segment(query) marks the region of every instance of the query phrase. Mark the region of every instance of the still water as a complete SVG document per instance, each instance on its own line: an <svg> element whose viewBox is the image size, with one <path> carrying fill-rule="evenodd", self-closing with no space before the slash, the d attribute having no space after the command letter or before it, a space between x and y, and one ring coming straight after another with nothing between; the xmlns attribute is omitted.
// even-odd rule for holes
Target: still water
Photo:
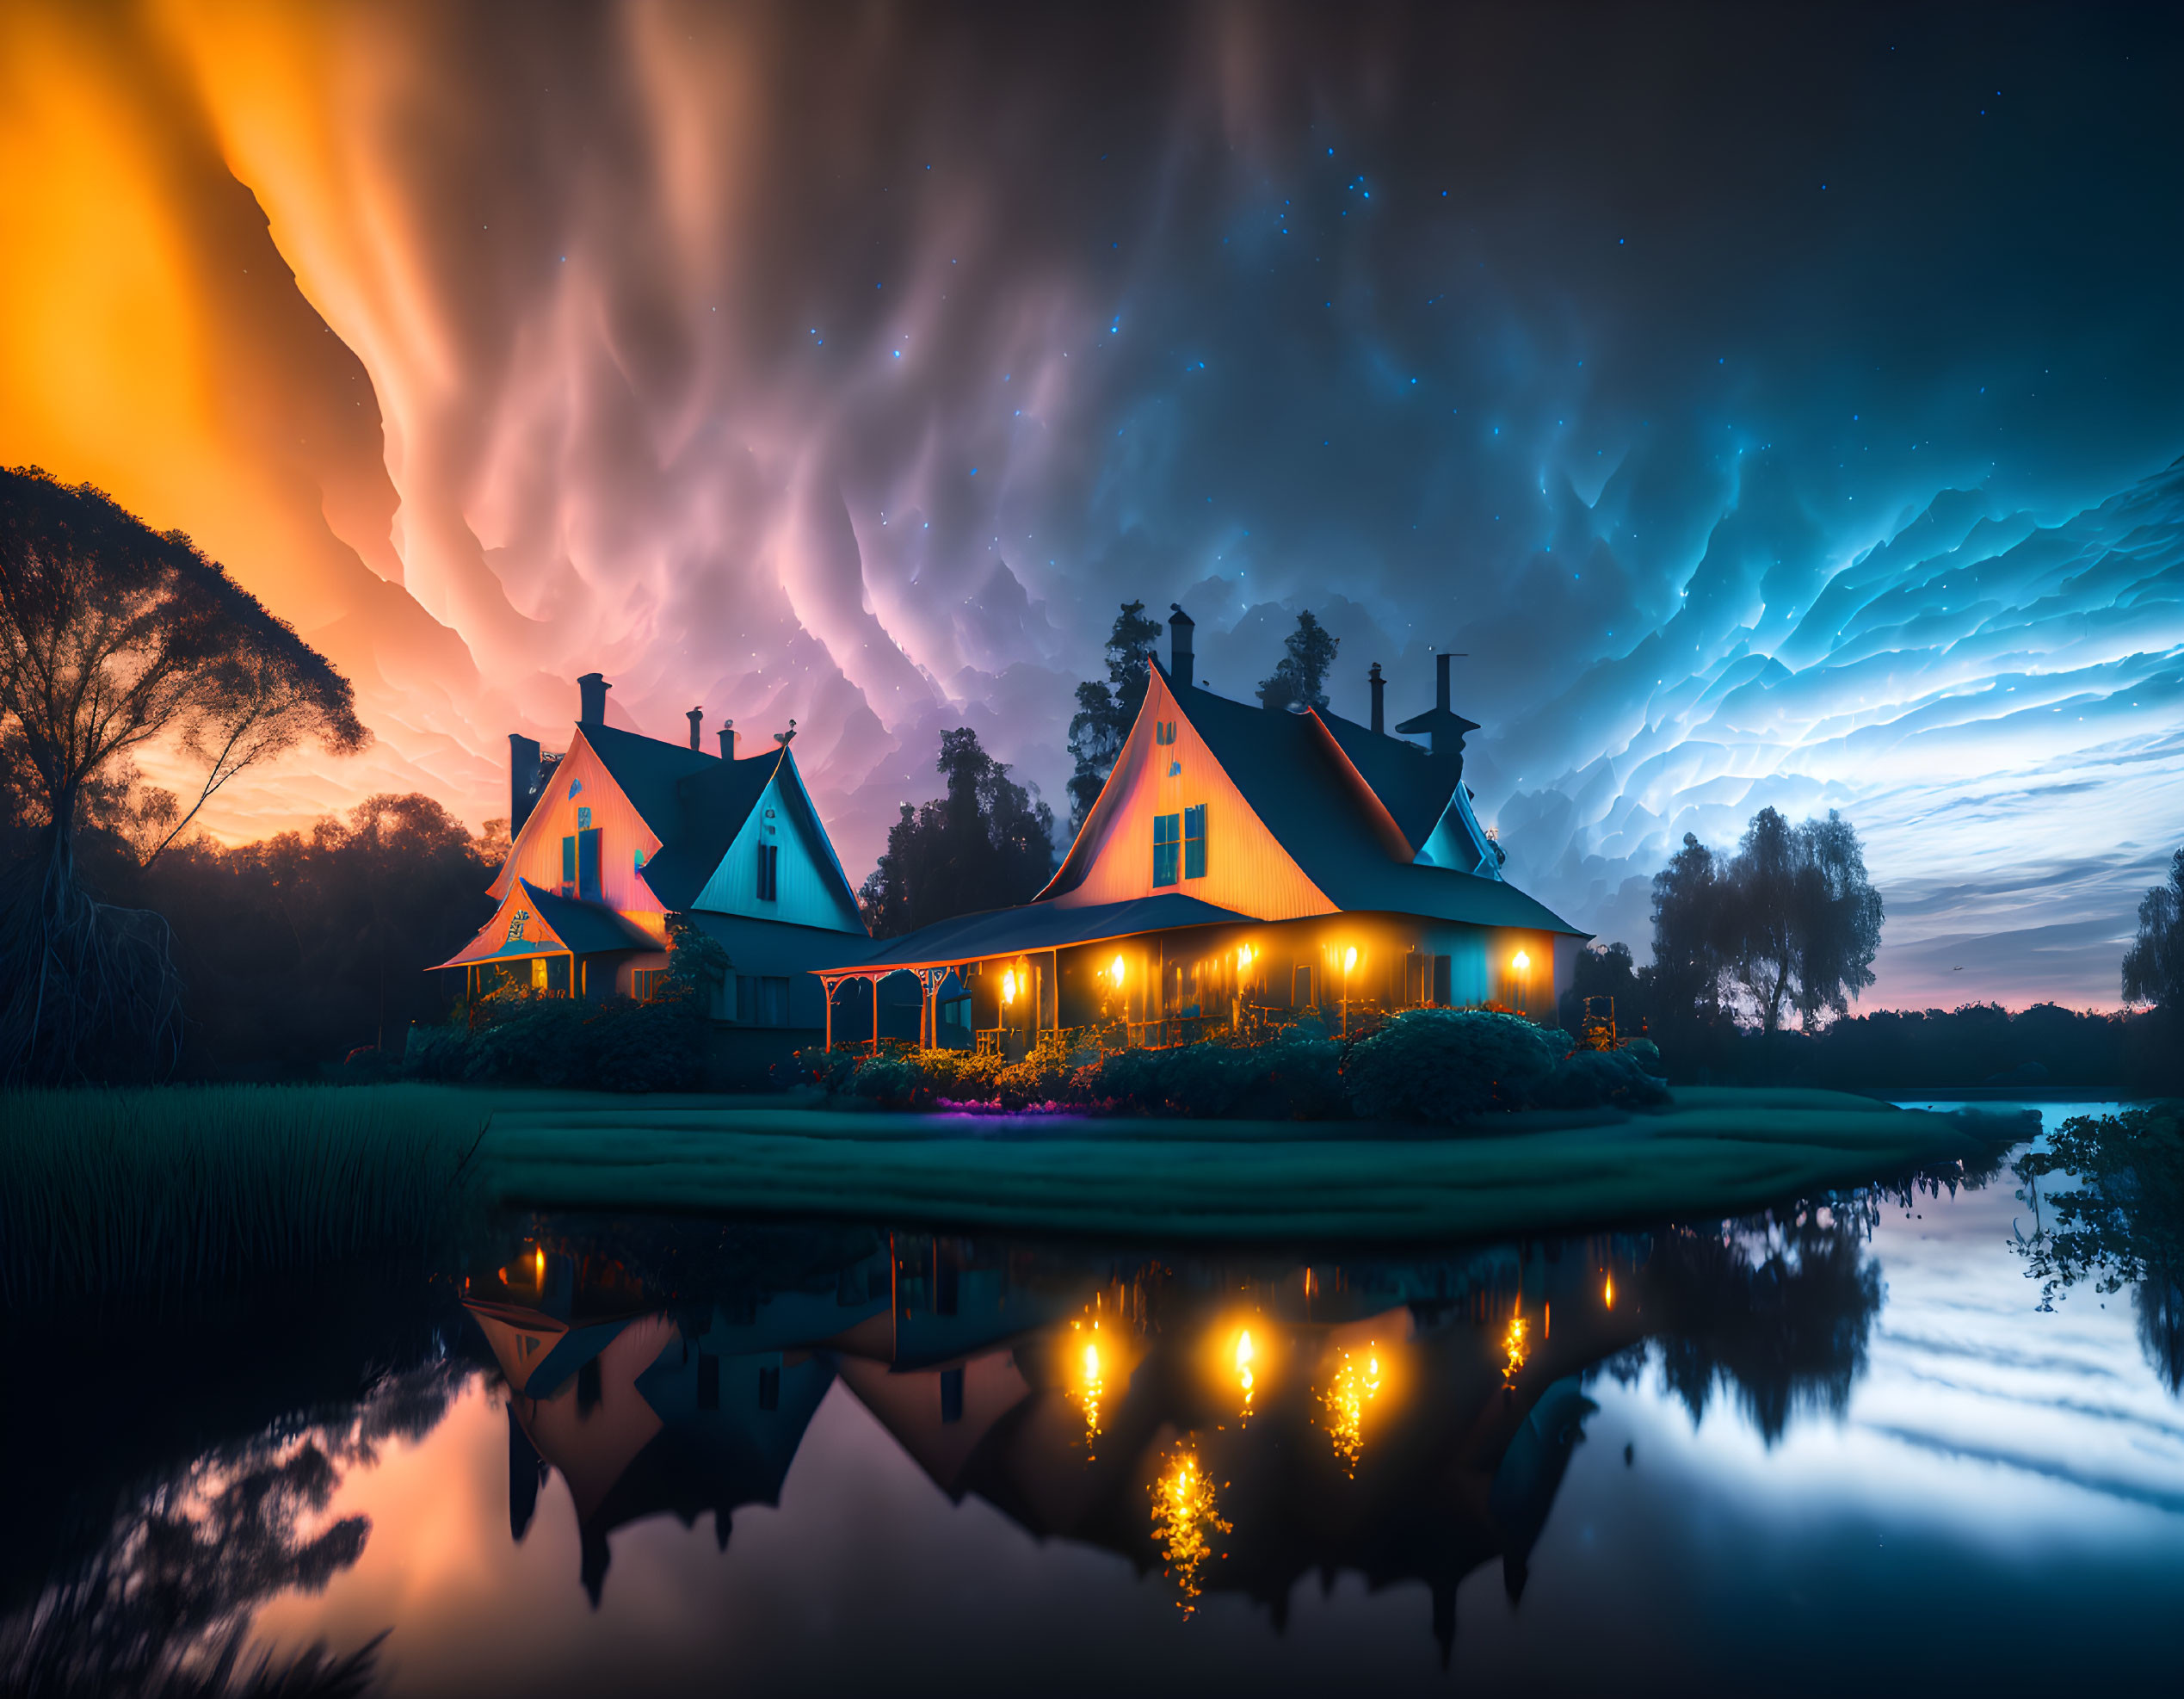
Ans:
<svg viewBox="0 0 2184 1699"><path fill-rule="evenodd" d="M2033 1224L2008 1171L1981 1187L1838 1195L1738 1221L1656 1225L1561 1239L1378 1254L1062 1245L858 1226L525 1220L442 1279L430 1328L379 1351L371 1391L207 1448L106 1537L116 1574L164 1541L164 1585L262 1648L378 1646L378 1677L396 1693L901 1692L1679 1691L1757 1678L1774 1690L1947 1691L2007 1680L2142 1686L2174 1680L2184 1596L2184 1412L2175 1362L2132 1294L2073 1288L2045 1312L2014 1234ZM47 1576L43 1609L77 1609L83 1584ZM266 1337L266 1353L339 1344Z"/></svg>

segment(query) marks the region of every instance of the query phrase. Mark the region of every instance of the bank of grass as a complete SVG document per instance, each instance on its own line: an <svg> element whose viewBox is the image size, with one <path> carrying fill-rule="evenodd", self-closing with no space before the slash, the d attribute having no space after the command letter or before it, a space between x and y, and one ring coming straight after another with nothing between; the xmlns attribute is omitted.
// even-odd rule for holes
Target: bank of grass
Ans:
<svg viewBox="0 0 2184 1699"><path fill-rule="evenodd" d="M1983 1170L2001 1148L2030 1134L2019 1120L1908 1112L1865 1098L1810 1090L1688 1089L1658 1115L1503 1115L1454 1136L1425 1136L1416 1124L1258 1122L1160 1119L1010 1118L701 1107L507 1110L497 1115L478 1153L484 1185L497 1202L545 1207L842 1217L1025 1231L1243 1240L1309 1238L1391 1242L1466 1239L1646 1219L1743 1213L1780 1201L1957 1165Z"/></svg>
<svg viewBox="0 0 2184 1699"><path fill-rule="evenodd" d="M19 1091L0 1096L0 1304L14 1315L108 1300L185 1296L372 1259L436 1253L453 1245L478 1197L472 1155L493 1108L525 1099L429 1085L221 1086Z"/></svg>

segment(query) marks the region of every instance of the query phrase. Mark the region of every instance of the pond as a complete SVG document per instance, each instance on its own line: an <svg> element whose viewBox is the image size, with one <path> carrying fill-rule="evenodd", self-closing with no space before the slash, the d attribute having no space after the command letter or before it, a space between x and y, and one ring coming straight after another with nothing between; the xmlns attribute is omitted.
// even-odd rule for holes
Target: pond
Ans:
<svg viewBox="0 0 2184 1699"><path fill-rule="evenodd" d="M1891 1692L2006 1682L2146 1685L2171 1677L2184 1584L2184 1414L2174 1327L2133 1293L2078 1284L2044 1309L2021 1244L2035 1208L2007 1169L1985 1183L1834 1194L1732 1222L1642 1223L1588 1235L1392 1252L1083 1244L865 1225L524 1218L416 1286L258 1295L244 1310L46 1344L8 1393L11 1523L0 1655L96 1690L174 1656L372 1651L375 1677L394 1693L903 1692L1679 1691L1756 1679L1774 1690ZM2088 1107L2043 1104L2049 1127Z"/></svg>

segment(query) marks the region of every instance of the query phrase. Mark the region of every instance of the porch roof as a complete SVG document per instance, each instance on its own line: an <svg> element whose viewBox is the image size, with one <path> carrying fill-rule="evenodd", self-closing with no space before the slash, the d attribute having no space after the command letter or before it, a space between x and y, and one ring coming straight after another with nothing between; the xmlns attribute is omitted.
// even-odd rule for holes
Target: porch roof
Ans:
<svg viewBox="0 0 2184 1699"><path fill-rule="evenodd" d="M836 967L813 969L824 979L866 977L877 971L941 966L1097 942L1136 935L1200 925L1254 923L1252 917L1175 892L1113 903L1078 906L1038 903L952 917L895 940L883 941L868 953Z"/></svg>
<svg viewBox="0 0 2184 1699"><path fill-rule="evenodd" d="M448 960L424 971L429 972L495 961L509 961L562 955L586 955L638 950L657 951L663 947L620 913L595 902L565 898L520 879L490 918L466 947ZM526 925L519 936L510 936L507 916L511 910L528 911L540 923L536 930Z"/></svg>

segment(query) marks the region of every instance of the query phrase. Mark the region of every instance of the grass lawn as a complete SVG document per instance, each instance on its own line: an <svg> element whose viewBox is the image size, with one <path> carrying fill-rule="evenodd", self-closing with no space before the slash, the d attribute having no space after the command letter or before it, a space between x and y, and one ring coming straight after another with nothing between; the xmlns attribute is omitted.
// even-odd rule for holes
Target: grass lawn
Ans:
<svg viewBox="0 0 2184 1699"><path fill-rule="evenodd" d="M1716 1089L1682 1090L1671 1111L1639 1116L1500 1116L1451 1138L1368 1124L993 1117L842 1113L781 1106L652 1102L550 1108L511 1106L496 1114L478 1154L482 1183L496 1201L545 1207L836 1216L1033 1231L1236 1239L1311 1237L1390 1241L1469 1238L1677 1215L1737 1213L1779 1200L1959 1161L1981 1162L2025 1132L2014 1124L1905 1111L1862 1097L1821 1091Z"/></svg>

